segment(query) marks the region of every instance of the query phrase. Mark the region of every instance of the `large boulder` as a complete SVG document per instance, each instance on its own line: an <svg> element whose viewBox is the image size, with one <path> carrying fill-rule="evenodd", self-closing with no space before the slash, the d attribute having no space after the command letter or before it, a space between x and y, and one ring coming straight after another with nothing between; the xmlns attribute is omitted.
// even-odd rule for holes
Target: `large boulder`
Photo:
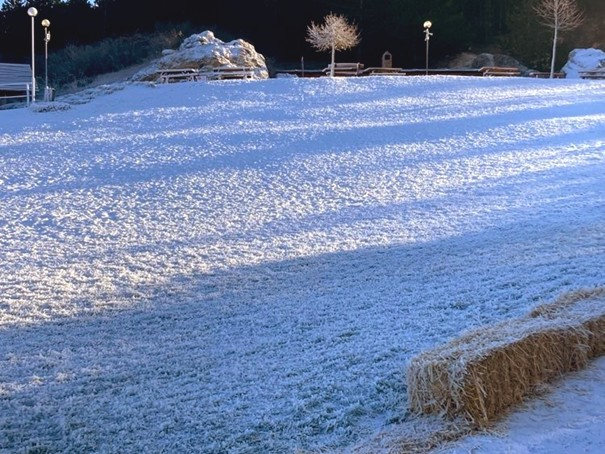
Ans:
<svg viewBox="0 0 605 454"><path fill-rule="evenodd" d="M563 66L562 71L566 74L566 78L579 78L579 73L583 71L588 71L605 68L605 53L603 50L592 48L587 49L576 49L570 52L567 63Z"/></svg>
<svg viewBox="0 0 605 454"><path fill-rule="evenodd" d="M182 42L178 50L167 50L163 52L163 56L153 64L134 75L132 80L139 81L152 81L156 79L158 71L162 69L172 69L191 68L203 70L209 70L216 67L226 66L235 67L247 67L252 68L255 79L267 79L269 75L264 56L256 51L253 45L240 39L226 43L215 37L212 31L204 31L203 33L191 35Z"/></svg>

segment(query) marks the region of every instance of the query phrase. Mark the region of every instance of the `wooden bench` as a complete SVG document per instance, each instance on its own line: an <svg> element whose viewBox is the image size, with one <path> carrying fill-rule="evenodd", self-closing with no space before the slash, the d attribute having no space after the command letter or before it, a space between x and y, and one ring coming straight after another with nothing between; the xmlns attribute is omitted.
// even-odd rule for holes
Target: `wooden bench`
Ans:
<svg viewBox="0 0 605 454"><path fill-rule="evenodd" d="M202 73L200 75L208 80L242 79L252 79L254 76L254 69L251 67L227 66L223 66L219 67L216 67Z"/></svg>
<svg viewBox="0 0 605 454"><path fill-rule="evenodd" d="M30 66L26 64L20 64L0 63L0 99L14 99L25 98L29 104L32 97L31 87L32 83L32 74Z"/></svg>
<svg viewBox="0 0 605 454"><path fill-rule="evenodd" d="M605 79L605 68L597 68L599 69L592 70L580 71L579 74L580 78L585 79Z"/></svg>
<svg viewBox="0 0 605 454"><path fill-rule="evenodd" d="M548 71L530 71L528 75L529 77L536 78L550 78L550 72ZM562 79L566 77L566 74L562 72L556 72L554 73L553 74L553 78Z"/></svg>
<svg viewBox="0 0 605 454"><path fill-rule="evenodd" d="M363 74L364 65L360 63L334 63L334 76L359 76ZM332 63L322 70L326 75L330 75L332 66Z"/></svg>
<svg viewBox="0 0 605 454"><path fill-rule="evenodd" d="M275 72L276 77L287 76L295 76L301 78L314 78L318 77L325 76L324 70L317 70L315 69L311 70L293 69L288 70L279 70Z"/></svg>
<svg viewBox="0 0 605 454"><path fill-rule="evenodd" d="M192 68L181 68L177 69L165 69L158 71L158 81L161 83L179 82L186 81L194 81L198 80L199 74L199 70Z"/></svg>
<svg viewBox="0 0 605 454"><path fill-rule="evenodd" d="M509 77L520 76L521 72L519 68L515 67L503 67L488 66L478 69L484 77L495 77L493 76Z"/></svg>
<svg viewBox="0 0 605 454"><path fill-rule="evenodd" d="M363 70L363 75L406 75L406 72L402 68L374 67L369 67Z"/></svg>
<svg viewBox="0 0 605 454"><path fill-rule="evenodd" d="M403 71L405 75L412 76L423 76L427 75L436 76L483 76L479 69L465 68L431 68L427 69L413 68L404 68Z"/></svg>

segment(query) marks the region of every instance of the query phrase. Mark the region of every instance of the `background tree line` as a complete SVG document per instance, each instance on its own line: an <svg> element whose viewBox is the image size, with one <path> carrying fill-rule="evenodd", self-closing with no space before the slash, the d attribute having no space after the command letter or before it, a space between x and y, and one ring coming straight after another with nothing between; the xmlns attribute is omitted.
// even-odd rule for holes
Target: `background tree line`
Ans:
<svg viewBox="0 0 605 454"><path fill-rule="evenodd" d="M67 52L73 57L79 47L95 53L90 46L101 41L128 46L131 50L115 49L116 53L132 52L141 56L158 51L150 45L177 45L178 37L210 29L223 41L240 38L250 41L274 66L296 66L303 56L306 62L326 63L328 56L314 51L305 40L307 27L313 21L317 22L331 12L343 15L358 27L361 40L358 46L338 58L362 62L369 66L379 65L382 53L387 50L392 53L395 66L421 68L424 64L424 36L422 24L427 19L432 21L434 35L431 40L431 66L443 65L448 58L464 51L505 53L536 69L547 69L549 63L551 31L540 25L532 8L538 0L244 0L172 0L164 2L139 0L5 0L0 12L0 62L28 62L31 50L30 19L25 10L33 5L40 12L35 22L39 39L38 52L42 52L43 35L40 21L44 18L51 20L50 53ZM559 57L561 66L566 59L568 51L576 47L600 47L605 41L605 2L590 0L577 0L578 6L585 10L587 19L583 26L562 36ZM153 34L166 33L173 39L154 40ZM111 49L100 56L111 59Z"/></svg>

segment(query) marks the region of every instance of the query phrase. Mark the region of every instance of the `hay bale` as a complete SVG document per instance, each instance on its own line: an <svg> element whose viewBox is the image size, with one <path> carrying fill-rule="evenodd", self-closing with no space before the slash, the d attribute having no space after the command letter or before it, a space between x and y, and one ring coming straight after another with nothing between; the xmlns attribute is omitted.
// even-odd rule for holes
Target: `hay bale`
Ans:
<svg viewBox="0 0 605 454"><path fill-rule="evenodd" d="M586 289L580 290L566 294L553 303L539 306L531 312L528 317L552 319L571 318L589 332L588 348L590 348L589 357L594 358L605 354L605 317L602 316L605 309L605 287L599 287L599 288L587 290Z"/></svg>
<svg viewBox="0 0 605 454"><path fill-rule="evenodd" d="M410 361L407 371L407 385L410 410L419 413L445 415L451 418L463 418L475 426L485 426L502 414L509 407L520 402L538 386L563 374L584 367L590 358L605 354L605 287L569 293L551 304L540 306L525 317L478 329L435 349L422 353Z"/></svg>

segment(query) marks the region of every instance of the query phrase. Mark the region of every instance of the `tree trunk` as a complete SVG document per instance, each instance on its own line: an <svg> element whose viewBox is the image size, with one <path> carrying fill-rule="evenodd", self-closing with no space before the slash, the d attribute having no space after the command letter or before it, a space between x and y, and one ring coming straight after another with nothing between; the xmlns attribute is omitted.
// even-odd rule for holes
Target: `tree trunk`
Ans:
<svg viewBox="0 0 605 454"><path fill-rule="evenodd" d="M331 64L330 73L330 77L334 77L335 63L335 47L333 44L331 52Z"/></svg>
<svg viewBox="0 0 605 454"><path fill-rule="evenodd" d="M556 51L558 36L558 28L559 27L555 26L553 36L552 58L551 60L550 77L551 79L554 78L554 72L556 56Z"/></svg>

